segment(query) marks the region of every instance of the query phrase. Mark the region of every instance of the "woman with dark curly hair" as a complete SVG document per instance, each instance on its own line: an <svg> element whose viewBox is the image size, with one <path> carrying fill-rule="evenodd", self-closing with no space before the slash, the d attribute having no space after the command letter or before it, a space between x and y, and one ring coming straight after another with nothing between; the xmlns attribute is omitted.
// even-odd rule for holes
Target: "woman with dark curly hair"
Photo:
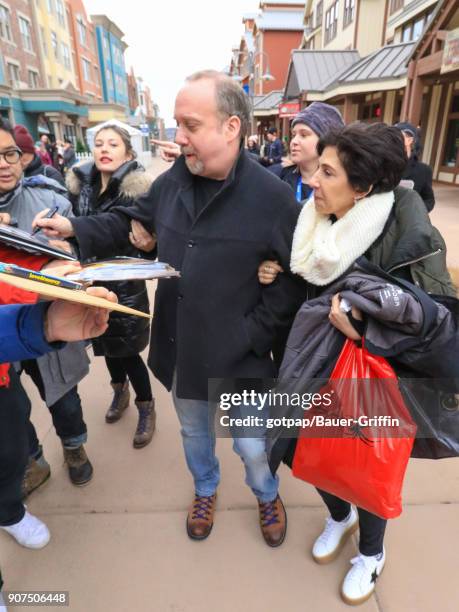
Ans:
<svg viewBox="0 0 459 612"><path fill-rule="evenodd" d="M424 204L417 192L399 186L407 159L401 131L383 124L353 124L341 130L329 132L318 141L319 168L310 180L315 194L304 206L299 216L292 243L291 270L309 282L311 287L310 297L319 296L324 289L349 270L357 259L363 256L387 272L415 284L430 293L455 296L455 291L446 267L446 247L441 235L431 224ZM368 599L374 591L375 583L385 564L384 535L387 521L361 508L354 509L348 502L328 492L318 490L329 511L324 530L313 544L312 555L317 564L325 564L335 559L347 538L359 528L359 555L355 557L341 587L341 596L348 604L359 604ZM356 341L361 339L362 330L360 312L353 309L351 318L341 310L339 295L334 295L328 321L348 338Z"/></svg>

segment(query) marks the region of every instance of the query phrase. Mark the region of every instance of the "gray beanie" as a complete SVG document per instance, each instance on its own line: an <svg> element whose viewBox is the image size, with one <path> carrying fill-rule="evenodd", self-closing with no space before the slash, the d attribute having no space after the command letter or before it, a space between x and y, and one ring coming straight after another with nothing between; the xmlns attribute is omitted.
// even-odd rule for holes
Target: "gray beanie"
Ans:
<svg viewBox="0 0 459 612"><path fill-rule="evenodd" d="M333 128L343 128L345 124L338 109L328 104L321 102L313 102L312 104L299 112L294 118L292 122L291 127L301 123L306 125L312 129L319 137L323 136Z"/></svg>

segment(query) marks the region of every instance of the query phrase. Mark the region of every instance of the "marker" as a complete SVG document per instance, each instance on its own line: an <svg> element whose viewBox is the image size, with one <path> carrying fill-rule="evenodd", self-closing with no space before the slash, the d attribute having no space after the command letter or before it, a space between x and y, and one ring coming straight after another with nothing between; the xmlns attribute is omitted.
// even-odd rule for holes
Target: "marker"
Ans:
<svg viewBox="0 0 459 612"><path fill-rule="evenodd" d="M58 212L59 208L58 206L54 206L53 208L49 210L47 214L43 217L41 218L47 219L51 218ZM39 226L36 226L33 230L31 234L33 236L37 233L43 229Z"/></svg>

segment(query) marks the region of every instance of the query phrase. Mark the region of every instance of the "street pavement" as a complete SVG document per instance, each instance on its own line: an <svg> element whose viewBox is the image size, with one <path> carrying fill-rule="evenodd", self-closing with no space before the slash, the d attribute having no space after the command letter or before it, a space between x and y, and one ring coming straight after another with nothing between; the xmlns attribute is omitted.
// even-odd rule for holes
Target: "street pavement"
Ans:
<svg viewBox="0 0 459 612"><path fill-rule="evenodd" d="M314 488L293 478L285 467L280 468L281 491L288 513L288 535L282 548L270 549L263 542L258 525L255 499L245 485L243 468L228 439L219 439L217 447L223 473L213 534L205 542L190 542L185 531L186 512L194 491L184 462L178 424L169 395L151 375L158 413L157 431L150 446L137 451L131 445L136 423L136 412L133 402L121 422L107 426L103 417L111 396L109 378L102 358L92 358L91 372L79 387L90 437L86 448L95 468L94 479L83 489L70 485L62 459L62 452L48 413L29 381L24 380L33 402L33 418L52 469L51 480L28 498L28 509L48 523L52 536L50 544L40 552L21 548L6 533L0 533L0 562L8 591L61 590L69 591L71 612L235 612L339 612L350 609L339 598L339 586L357 549L355 535L348 543L337 560L329 566L318 566L309 555L314 538L321 532L326 512ZM404 511L400 518L389 522L386 539L387 563L373 597L360 608L363 612L457 612L459 608L459 584L456 577L459 540L459 463L453 460L433 461L410 460L404 491ZM459 262L459 215L457 211L459 190L441 187L437 191L440 201L431 217L447 238L452 264ZM165 163L155 159L151 168L157 173L164 169Z"/></svg>

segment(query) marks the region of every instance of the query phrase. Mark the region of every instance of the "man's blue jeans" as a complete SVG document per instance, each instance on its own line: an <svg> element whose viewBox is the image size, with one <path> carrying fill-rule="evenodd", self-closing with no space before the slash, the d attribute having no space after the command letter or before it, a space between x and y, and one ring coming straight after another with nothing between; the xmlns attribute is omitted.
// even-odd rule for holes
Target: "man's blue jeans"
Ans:
<svg viewBox="0 0 459 612"><path fill-rule="evenodd" d="M200 496L210 496L215 493L220 480L219 462L215 454L216 437L215 432L215 414L218 403L199 400L181 399L176 396L176 379L174 375L172 394L174 404L181 427L182 440L188 467L194 480L196 494ZM261 502L266 502L274 500L278 493L278 477L272 475L267 461L265 431L258 427L257 432L260 437L253 438L233 437L233 449L242 459L246 473L246 483ZM241 408L238 408L237 416L241 416ZM228 416L232 416L231 408Z"/></svg>

